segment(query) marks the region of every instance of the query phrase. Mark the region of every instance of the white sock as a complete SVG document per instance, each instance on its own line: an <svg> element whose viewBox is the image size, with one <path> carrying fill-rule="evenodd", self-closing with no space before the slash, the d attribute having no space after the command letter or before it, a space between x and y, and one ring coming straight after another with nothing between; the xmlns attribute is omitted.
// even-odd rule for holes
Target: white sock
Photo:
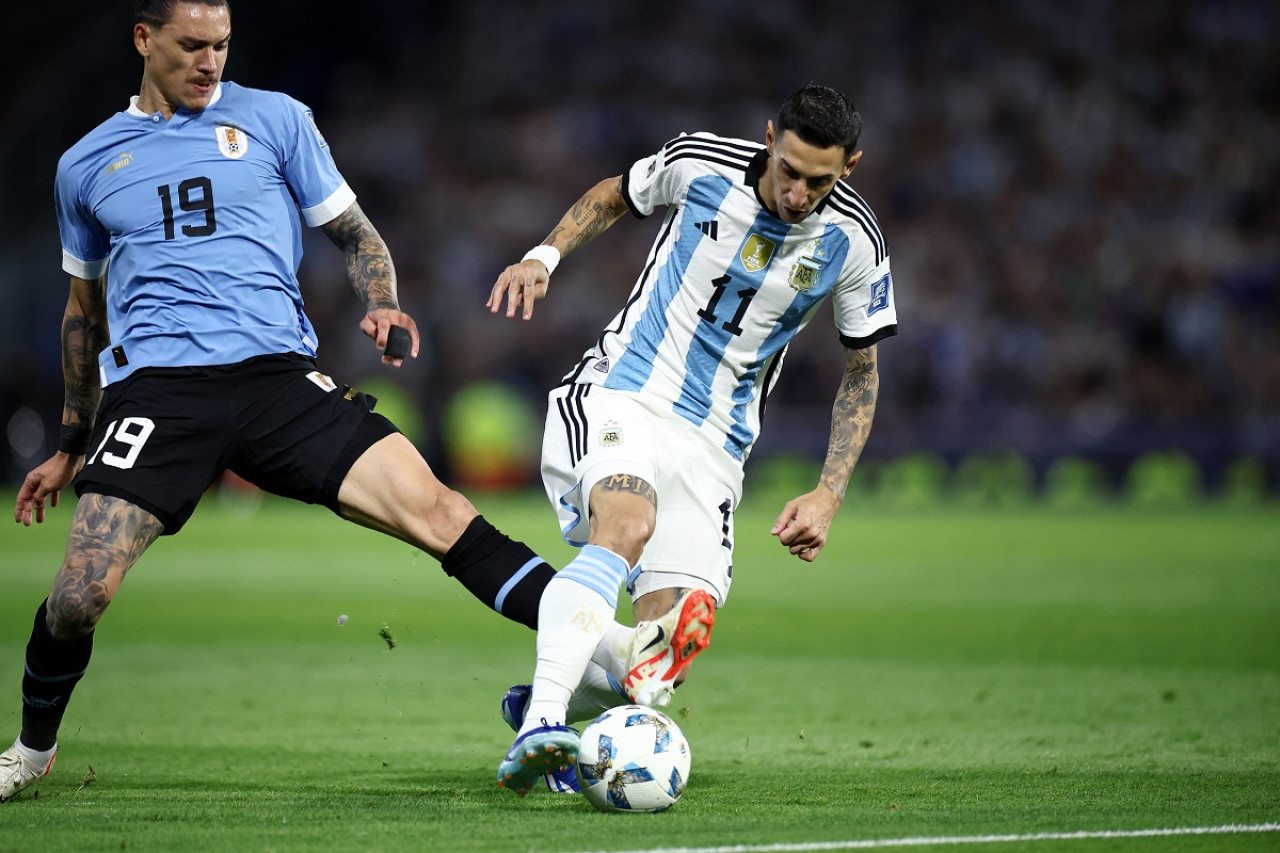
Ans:
<svg viewBox="0 0 1280 853"><path fill-rule="evenodd" d="M30 763L43 767L47 767L57 750L57 745L49 749L41 751L32 749L24 745L20 738L16 740L14 745L20 755Z"/></svg>
<svg viewBox="0 0 1280 853"><path fill-rule="evenodd" d="M567 721L590 720L603 711L628 701L614 685L620 684L624 677L629 649L634 630L614 621L605 631L587 667L581 682L575 690L568 704Z"/></svg>
<svg viewBox="0 0 1280 853"><path fill-rule="evenodd" d="M577 557L557 573L544 590L539 606L537 644L537 660L529 706L519 734L544 725L561 725L566 721L568 704L574 690L582 681L588 665L607 630L614 623L618 592L630 568L625 559L602 547L589 545L582 548Z"/></svg>
<svg viewBox="0 0 1280 853"><path fill-rule="evenodd" d="M631 642L634 636L634 629L615 621L609 625L592 655L591 662L611 674L621 682L627 673L627 665Z"/></svg>

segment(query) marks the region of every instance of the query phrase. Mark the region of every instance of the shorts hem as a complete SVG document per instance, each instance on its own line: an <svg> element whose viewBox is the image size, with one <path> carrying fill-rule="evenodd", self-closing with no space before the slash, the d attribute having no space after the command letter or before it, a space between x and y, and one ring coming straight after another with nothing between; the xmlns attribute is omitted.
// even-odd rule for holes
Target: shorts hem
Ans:
<svg viewBox="0 0 1280 853"><path fill-rule="evenodd" d="M716 601L716 607L722 607L727 597L728 590L721 590L708 579L681 572L670 572L645 568L642 557L641 562L642 570L633 584L629 585L628 591L634 600L643 595L671 588L699 589L708 592Z"/></svg>
<svg viewBox="0 0 1280 853"><path fill-rule="evenodd" d="M340 516L338 496L341 486L347 475L358 459L375 444L388 436L401 432L389 419L372 411L362 421L348 440L330 468L321 489L319 502Z"/></svg>
<svg viewBox="0 0 1280 853"><path fill-rule="evenodd" d="M184 525L189 515L185 518L180 518L176 515L164 510L124 489L108 484L87 481L76 483L74 488L78 498L86 494L93 494L122 499L142 509L156 517L161 523L163 527L161 535L172 535L178 532Z"/></svg>

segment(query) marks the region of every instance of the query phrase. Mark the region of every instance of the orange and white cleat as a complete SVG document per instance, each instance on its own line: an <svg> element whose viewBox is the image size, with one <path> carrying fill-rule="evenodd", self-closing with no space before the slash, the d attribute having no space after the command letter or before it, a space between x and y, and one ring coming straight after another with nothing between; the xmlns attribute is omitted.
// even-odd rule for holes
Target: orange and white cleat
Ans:
<svg viewBox="0 0 1280 853"><path fill-rule="evenodd" d="M659 619L637 623L628 657L629 671L621 686L634 704L656 707L669 704L677 679L688 667L693 658L709 645L711 631L715 621L715 600L706 590L693 590L684 594L670 611Z"/></svg>

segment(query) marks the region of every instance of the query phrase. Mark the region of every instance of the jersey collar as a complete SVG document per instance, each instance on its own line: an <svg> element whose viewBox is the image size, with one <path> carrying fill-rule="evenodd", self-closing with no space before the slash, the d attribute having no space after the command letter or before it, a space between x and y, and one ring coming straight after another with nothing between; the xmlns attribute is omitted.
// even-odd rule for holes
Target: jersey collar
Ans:
<svg viewBox="0 0 1280 853"><path fill-rule="evenodd" d="M759 204L764 210L769 211L761 194L759 184L760 177L766 166L769 155L767 149L762 148L750 160L745 170L745 182L753 191Z"/></svg>
<svg viewBox="0 0 1280 853"><path fill-rule="evenodd" d="M138 106L139 95L134 95L130 97L129 105L126 111L129 115L136 117L149 118L150 114L143 112ZM220 80L206 109L215 105L220 99L222 95L222 84Z"/></svg>

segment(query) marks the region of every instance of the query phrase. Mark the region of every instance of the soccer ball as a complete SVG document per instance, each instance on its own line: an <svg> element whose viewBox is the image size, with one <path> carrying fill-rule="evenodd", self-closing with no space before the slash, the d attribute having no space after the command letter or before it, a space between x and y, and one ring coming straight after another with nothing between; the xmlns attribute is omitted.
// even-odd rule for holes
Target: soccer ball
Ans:
<svg viewBox="0 0 1280 853"><path fill-rule="evenodd" d="M691 759L688 741L674 721L664 714L650 707L635 705L624 705L607 710L587 725L582 732L576 770L583 796L600 811L657 812L667 809L679 799L688 781Z"/></svg>

